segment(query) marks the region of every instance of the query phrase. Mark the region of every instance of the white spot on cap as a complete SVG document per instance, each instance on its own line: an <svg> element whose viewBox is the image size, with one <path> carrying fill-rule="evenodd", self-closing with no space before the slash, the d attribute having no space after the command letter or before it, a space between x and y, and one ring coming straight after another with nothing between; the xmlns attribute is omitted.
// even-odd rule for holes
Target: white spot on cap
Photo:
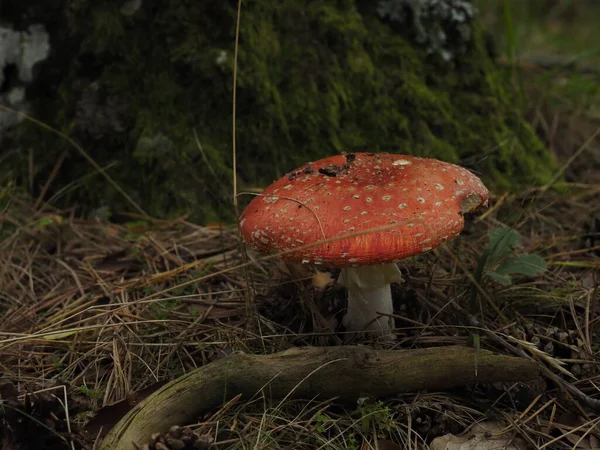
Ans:
<svg viewBox="0 0 600 450"><path fill-rule="evenodd" d="M406 203L402 203L397 206L401 209L403 209L407 207L407 204Z"/></svg>
<svg viewBox="0 0 600 450"><path fill-rule="evenodd" d="M345 211L347 211L351 210L351 207L350 206L346 206L342 209Z"/></svg>
<svg viewBox="0 0 600 450"><path fill-rule="evenodd" d="M418 202L423 204L424 202L425 204L425 199L421 197L417 197L417 200Z"/></svg>
<svg viewBox="0 0 600 450"><path fill-rule="evenodd" d="M366 200L367 203L371 203L373 199L371 197L367 197Z"/></svg>
<svg viewBox="0 0 600 450"><path fill-rule="evenodd" d="M435 187L437 188L435 189L442 191L440 190L444 190L444 189L443 185L442 185L438 183L436 183Z"/></svg>
<svg viewBox="0 0 600 450"><path fill-rule="evenodd" d="M464 182L460 179L455 179L454 182L460 186L464 185Z"/></svg>
<svg viewBox="0 0 600 450"><path fill-rule="evenodd" d="M404 166L412 164L411 162L405 159L398 159L400 160L396 160L391 164L394 166Z"/></svg>
<svg viewBox="0 0 600 450"><path fill-rule="evenodd" d="M269 203L273 203L279 200L279 197L277 196L267 196L263 197L264 202Z"/></svg>

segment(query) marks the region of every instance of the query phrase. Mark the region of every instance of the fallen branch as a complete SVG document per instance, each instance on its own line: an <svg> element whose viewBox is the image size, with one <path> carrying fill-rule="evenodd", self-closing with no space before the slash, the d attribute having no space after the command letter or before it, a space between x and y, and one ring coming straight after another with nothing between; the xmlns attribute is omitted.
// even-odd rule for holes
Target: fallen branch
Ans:
<svg viewBox="0 0 600 450"><path fill-rule="evenodd" d="M335 347L301 347L270 355L256 355L237 353L194 370L167 384L134 407L109 433L102 442L102 450L133 450L137 446L148 442L152 433L166 431L172 425L190 423L204 412L212 410L235 395L241 394L248 399L263 390L269 398L313 398L319 395L328 398L337 397L344 401L354 401L366 394L379 397L423 389L440 390L481 382L522 381L534 379L539 375L538 365L530 360L495 354L485 350L479 351L476 375L475 370L475 349L457 346L409 350L379 350L358 346L339 346Z"/></svg>

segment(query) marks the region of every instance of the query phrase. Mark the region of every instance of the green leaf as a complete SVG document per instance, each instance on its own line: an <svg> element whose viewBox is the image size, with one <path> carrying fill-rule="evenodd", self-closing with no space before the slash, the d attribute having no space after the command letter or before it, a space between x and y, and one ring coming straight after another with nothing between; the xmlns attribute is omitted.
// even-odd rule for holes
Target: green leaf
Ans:
<svg viewBox="0 0 600 450"><path fill-rule="evenodd" d="M54 223L53 217L49 216L48 217L44 217L38 221L38 225L41 229L41 227L45 227Z"/></svg>
<svg viewBox="0 0 600 450"><path fill-rule="evenodd" d="M508 285L512 284L512 281L510 277L506 275L500 274L492 270L486 270L486 275L500 283L507 286Z"/></svg>
<svg viewBox="0 0 600 450"><path fill-rule="evenodd" d="M488 264L493 266L499 263L501 259L509 255L514 247L518 245L520 241L520 235L517 231L507 227L501 227L494 230L487 232L490 240L485 248L488 253Z"/></svg>
<svg viewBox="0 0 600 450"><path fill-rule="evenodd" d="M507 274L514 273L526 275L535 275L539 273L543 273L547 267L547 263L538 254L523 254L514 256L503 263L495 269L495 272L505 275Z"/></svg>
<svg viewBox="0 0 600 450"><path fill-rule="evenodd" d="M547 263L539 255L533 254L522 254L520 255L512 256L493 269L486 270L486 275L504 285L509 285L513 282L508 274L536 275L545 271L547 267Z"/></svg>

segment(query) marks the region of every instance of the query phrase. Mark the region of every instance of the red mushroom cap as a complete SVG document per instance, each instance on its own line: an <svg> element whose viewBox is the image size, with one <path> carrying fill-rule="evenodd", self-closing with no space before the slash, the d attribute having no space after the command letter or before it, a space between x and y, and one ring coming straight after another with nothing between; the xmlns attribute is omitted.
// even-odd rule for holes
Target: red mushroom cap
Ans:
<svg viewBox="0 0 600 450"><path fill-rule="evenodd" d="M489 192L480 179L465 168L438 160L392 154L353 153L329 157L301 167L275 182L250 202L240 218L241 233L245 242L256 251L266 253L288 252L281 257L288 261L344 267L387 263L426 252L455 237L462 231L464 224L463 214L487 205ZM292 251L296 248L344 235L351 236Z"/></svg>

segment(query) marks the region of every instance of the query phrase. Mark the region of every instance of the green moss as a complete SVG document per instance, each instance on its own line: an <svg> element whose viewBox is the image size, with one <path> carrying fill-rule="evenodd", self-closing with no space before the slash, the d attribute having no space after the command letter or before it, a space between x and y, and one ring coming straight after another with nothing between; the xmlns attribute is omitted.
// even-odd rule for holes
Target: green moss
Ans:
<svg viewBox="0 0 600 450"><path fill-rule="evenodd" d="M506 75L500 72L486 56L477 30L474 49L448 66L425 57L423 51L368 11L359 10L353 0L323 2L246 0L243 4L238 77L238 165L243 187L264 185L304 162L342 151L396 152L435 157L465 164L482 173L490 185L503 189L518 189L521 185L548 181L554 167L549 154L522 117ZM52 104L36 104L37 114L59 129L72 133L102 167L118 161L108 172L149 213L160 216L190 213L193 219L206 222L231 217L231 108L235 15L234 2L211 0L201 2L145 0L143 7L131 17L122 16L116 2L81 1L69 9L72 40L81 43ZM123 106L116 131L90 132L91 125L78 116L75 106L90 76L99 88L99 107L109 112L108 104ZM63 198L65 203L79 201L91 207L107 204L113 209L130 208L114 188L99 175L86 178ZM22 127L18 142L36 150L38 165L40 185L65 147L65 143L30 124ZM53 186L54 191L92 170L87 163L73 152ZM91 65L96 69L82 78L81 70ZM25 169L26 160L17 163Z"/></svg>

